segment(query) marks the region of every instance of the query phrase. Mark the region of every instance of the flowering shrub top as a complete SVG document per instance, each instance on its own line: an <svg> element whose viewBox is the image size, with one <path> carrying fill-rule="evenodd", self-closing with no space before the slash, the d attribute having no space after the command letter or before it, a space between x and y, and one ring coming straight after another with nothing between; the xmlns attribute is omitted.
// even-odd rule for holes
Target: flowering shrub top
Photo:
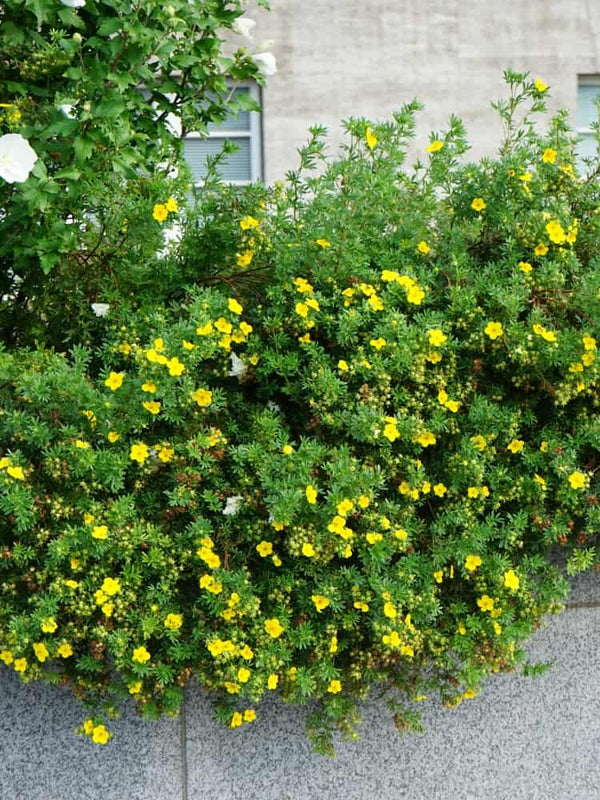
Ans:
<svg viewBox="0 0 600 800"><path fill-rule="evenodd" d="M176 711L191 674L219 696L218 715L232 729L253 721L260 697L277 689L291 703L319 697L322 711L311 719L311 734L320 751L329 752L332 724L353 737L357 703L374 686L401 689L406 706L390 701L398 728L417 726L412 704L434 690L449 707L476 695L486 675L514 668L523 658L521 644L566 595L566 582L547 556L553 544L566 548L570 573L593 565L600 515L598 508L600 269L594 255L598 232L596 187L576 176L571 141L560 115L545 135L509 127L508 145L499 160L461 166L466 144L459 121L431 139L425 164L406 171L402 164L416 106L410 106L385 125L349 121L350 145L340 161L324 162L322 132L316 131L288 185L250 192L239 200L224 188L189 224L173 274L195 275L195 283L180 303L115 311L97 371L83 348L66 357L41 351L0 355L0 504L5 514L1 526L0 658L29 679L65 680L95 707L132 694L145 715ZM544 92L522 76L511 76L513 91L539 105ZM83 730L101 743L111 736L100 717L92 716ZM197 242L222 243L210 266ZM322 161L320 175L303 172Z"/></svg>

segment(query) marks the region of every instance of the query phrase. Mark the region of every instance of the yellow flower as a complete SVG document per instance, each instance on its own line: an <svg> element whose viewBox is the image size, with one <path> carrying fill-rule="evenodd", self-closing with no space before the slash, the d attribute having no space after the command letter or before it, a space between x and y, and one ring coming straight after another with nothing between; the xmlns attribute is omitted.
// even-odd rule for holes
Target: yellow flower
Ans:
<svg viewBox="0 0 600 800"><path fill-rule="evenodd" d="M260 224L259 221L251 216L247 216L239 221L240 227L242 230L246 230L259 227Z"/></svg>
<svg viewBox="0 0 600 800"><path fill-rule="evenodd" d="M368 532L370 533L367 533L365 538L369 544L375 544L378 542L383 540L383 536L382 534L373 532Z"/></svg>
<svg viewBox="0 0 600 800"><path fill-rule="evenodd" d="M105 381L105 385L113 391L115 391L122 386L124 375L124 373L111 372L109 376Z"/></svg>
<svg viewBox="0 0 600 800"><path fill-rule="evenodd" d="M112 603L107 603L103 605L102 606L102 611L105 616L108 617L112 616L114 609L114 604Z"/></svg>
<svg viewBox="0 0 600 800"><path fill-rule="evenodd" d="M437 398L439 403L443 405L445 405L448 400L448 395L446 391L442 389L438 392L438 396Z"/></svg>
<svg viewBox="0 0 600 800"><path fill-rule="evenodd" d="M20 672L25 672L27 668L27 663L28 663L26 658L19 658L14 661L14 667L15 671Z"/></svg>
<svg viewBox="0 0 600 800"><path fill-rule="evenodd" d="M263 557L266 557L272 554L273 550L273 543L263 540L256 547L257 552Z"/></svg>
<svg viewBox="0 0 600 800"><path fill-rule="evenodd" d="M434 153L440 151L444 146L444 142L439 140L435 140L430 143L430 145L425 148L426 152L430 153Z"/></svg>
<svg viewBox="0 0 600 800"><path fill-rule="evenodd" d="M484 330L484 332L490 339L494 340L498 338L503 335L504 331L501 322L488 322Z"/></svg>
<svg viewBox="0 0 600 800"><path fill-rule="evenodd" d="M242 268L248 266L252 262L254 254L253 250L247 250L242 253L236 254L236 262L238 266Z"/></svg>
<svg viewBox="0 0 600 800"><path fill-rule="evenodd" d="M433 573L433 576L436 582L441 584L443 581L443 570L438 570Z"/></svg>
<svg viewBox="0 0 600 800"><path fill-rule="evenodd" d="M251 670L244 667L238 669L237 678L240 683L247 683L251 675Z"/></svg>
<svg viewBox="0 0 600 800"><path fill-rule="evenodd" d="M415 440L424 447L427 447L436 444L436 438L434 434L426 431L419 435Z"/></svg>
<svg viewBox="0 0 600 800"><path fill-rule="evenodd" d="M582 355L581 360L582 364L585 366L590 366L595 360L595 356L594 352L589 351L591 352L586 352Z"/></svg>
<svg viewBox="0 0 600 800"><path fill-rule="evenodd" d="M375 311L380 311L384 309L384 304L380 297L376 295L372 295L367 301L371 308Z"/></svg>
<svg viewBox="0 0 600 800"><path fill-rule="evenodd" d="M313 557L317 554L312 544L308 543L304 543L302 546L302 554L306 557Z"/></svg>
<svg viewBox="0 0 600 800"><path fill-rule="evenodd" d="M426 360L431 363L439 363L442 359L442 357L440 353L434 351L434 352L430 353L426 356Z"/></svg>
<svg viewBox="0 0 600 800"><path fill-rule="evenodd" d="M107 596L113 596L121 591L121 587L119 579L115 579L108 577L104 579L104 580L100 591L104 592Z"/></svg>
<svg viewBox="0 0 600 800"><path fill-rule="evenodd" d="M306 498L309 504L316 504L317 498L317 491L312 485L308 485L305 490Z"/></svg>
<svg viewBox="0 0 600 800"><path fill-rule="evenodd" d="M531 272L533 268L531 264L529 262L521 261L518 264L519 268L522 272L527 273Z"/></svg>
<svg viewBox="0 0 600 800"><path fill-rule="evenodd" d="M133 695L138 694L141 692L142 686L142 681L138 681L129 685L129 693Z"/></svg>
<svg viewBox="0 0 600 800"><path fill-rule="evenodd" d="M431 248L430 247L426 241L420 241L417 245L417 251L422 254L426 255L430 252Z"/></svg>
<svg viewBox="0 0 600 800"><path fill-rule="evenodd" d="M548 253L548 249L550 249L543 243L539 243L535 248L533 253L537 256L544 256Z"/></svg>
<svg viewBox="0 0 600 800"><path fill-rule="evenodd" d="M180 376L185 370L185 366L181 363L177 357L173 357L168 361L164 363L168 368L170 376Z"/></svg>
<svg viewBox="0 0 600 800"><path fill-rule="evenodd" d="M192 399L197 402L200 407L205 407L211 404L212 400L212 391L201 388L192 393Z"/></svg>
<svg viewBox="0 0 600 800"><path fill-rule="evenodd" d="M136 662L142 664L150 660L151 656L147 649L143 645L133 650L132 660Z"/></svg>
<svg viewBox="0 0 600 800"><path fill-rule="evenodd" d="M401 641L399 635L397 631L393 630L389 635L387 634L383 635L382 639L383 643L392 647L399 647Z"/></svg>
<svg viewBox="0 0 600 800"><path fill-rule="evenodd" d="M162 204L155 204L153 211L153 217L156 221L161 222L165 221L167 218L169 213L166 205Z"/></svg>
<svg viewBox="0 0 600 800"><path fill-rule="evenodd" d="M171 447L163 446L158 453L158 457L160 461L164 463L168 463L173 458L175 451Z"/></svg>
<svg viewBox="0 0 600 800"><path fill-rule="evenodd" d="M482 611L491 611L494 606L494 602L493 598L489 597L490 596L484 594L482 597L477 600L477 604Z"/></svg>
<svg viewBox="0 0 600 800"><path fill-rule="evenodd" d="M447 492L447 489L443 483L439 483L435 485L434 484L433 490L435 495L439 497L443 497Z"/></svg>
<svg viewBox="0 0 600 800"><path fill-rule="evenodd" d="M468 497L473 499L478 497L480 493L480 489L477 487L468 487L468 492L467 490Z"/></svg>
<svg viewBox="0 0 600 800"><path fill-rule="evenodd" d="M377 144L378 140L372 132L370 127L367 127L365 136L367 145L371 151L373 150Z"/></svg>
<svg viewBox="0 0 600 800"><path fill-rule="evenodd" d="M370 345L376 349L381 350L387 343L385 339L380 337L381 338L375 339L371 339L370 341Z"/></svg>
<svg viewBox="0 0 600 800"><path fill-rule="evenodd" d="M416 285L412 285L408 290L407 295L407 301L412 304L420 305L422 301L425 296L425 292Z"/></svg>
<svg viewBox="0 0 600 800"><path fill-rule="evenodd" d="M506 448L514 454L516 454L522 451L525 443L523 440L513 439Z"/></svg>
<svg viewBox="0 0 600 800"><path fill-rule="evenodd" d="M119 440L120 436L121 435L116 432L112 431L110 431L107 436L107 438L110 443L114 443Z"/></svg>
<svg viewBox="0 0 600 800"><path fill-rule="evenodd" d="M0 659L7 666L13 663L13 656L12 652L7 650L4 650L0 652Z"/></svg>
<svg viewBox="0 0 600 800"><path fill-rule="evenodd" d="M146 401L142 403L142 404L145 409L151 414L156 415L160 412L161 408L161 403L156 401Z"/></svg>
<svg viewBox="0 0 600 800"><path fill-rule="evenodd" d="M76 448L81 449L86 449L90 448L90 444L88 442L80 440L76 440L75 444Z"/></svg>
<svg viewBox="0 0 600 800"><path fill-rule="evenodd" d="M438 347L442 345L447 341L447 337L441 329L428 329L427 334L429 340L429 344L433 346Z"/></svg>
<svg viewBox="0 0 600 800"><path fill-rule="evenodd" d="M399 528L394 531L394 536L401 541L405 541L408 537L408 534L406 530Z"/></svg>
<svg viewBox="0 0 600 800"><path fill-rule="evenodd" d="M166 204L166 208L168 212L174 213L178 212L178 205L175 199L171 196L172 197L169 197Z"/></svg>
<svg viewBox="0 0 600 800"><path fill-rule="evenodd" d="M384 605L383 609L385 616L392 619L397 617L397 609L391 601L387 601Z"/></svg>
<svg viewBox="0 0 600 800"><path fill-rule="evenodd" d="M250 660L252 659L254 655L254 651L247 645L245 645L240 651L240 656L246 660Z"/></svg>
<svg viewBox="0 0 600 800"><path fill-rule="evenodd" d="M341 687L341 682L338 680L331 680L328 686L327 691L330 693L337 693L341 692L342 686Z"/></svg>
<svg viewBox="0 0 600 800"><path fill-rule="evenodd" d="M393 443L400 435L398 429L397 431L396 422L387 422L384 427L383 434L389 441Z"/></svg>
<svg viewBox="0 0 600 800"><path fill-rule="evenodd" d="M595 338L587 334L582 338L582 342L586 351L590 351L595 350L597 346Z"/></svg>
<svg viewBox="0 0 600 800"><path fill-rule="evenodd" d="M57 648L57 653L60 657L65 658L71 657L73 654L73 650L71 645L67 643L63 643Z"/></svg>
<svg viewBox="0 0 600 800"><path fill-rule="evenodd" d="M476 211L480 212L486 208L486 202L481 198L474 198L471 204L471 208Z"/></svg>
<svg viewBox="0 0 600 800"><path fill-rule="evenodd" d="M330 605L330 601L327 597L320 595L312 595L311 598L318 612L320 612L324 609Z"/></svg>
<svg viewBox="0 0 600 800"><path fill-rule="evenodd" d="M355 609L356 608L364 613L368 612L369 608L368 604L362 601L355 601L353 605Z"/></svg>
<svg viewBox="0 0 600 800"><path fill-rule="evenodd" d="M33 643L33 649L35 654L38 660L43 663L49 655L49 652L44 643Z"/></svg>
<svg viewBox="0 0 600 800"><path fill-rule="evenodd" d="M546 148L542 155L542 161L545 163L549 163L554 164L556 160L557 155L557 151L551 148Z"/></svg>
<svg viewBox="0 0 600 800"><path fill-rule="evenodd" d="M156 391L156 387L155 383L151 381L146 381L141 387L142 391L149 393L155 393Z"/></svg>
<svg viewBox="0 0 600 800"><path fill-rule="evenodd" d="M213 330L213 325L210 321L205 324L196 328L196 334L200 336L208 336Z"/></svg>
<svg viewBox="0 0 600 800"><path fill-rule="evenodd" d="M264 624L265 630L271 637L276 638L280 636L283 633L284 629L277 618L266 619Z"/></svg>
<svg viewBox="0 0 600 800"><path fill-rule="evenodd" d="M109 731L107 730L105 726L101 724L94 727L92 731L92 742L103 745L107 743L110 737Z"/></svg>
<svg viewBox="0 0 600 800"><path fill-rule="evenodd" d="M503 579L505 587L509 588L513 591L516 591L519 587L520 582L519 578L512 569L504 573Z"/></svg>
<svg viewBox="0 0 600 800"><path fill-rule="evenodd" d="M233 729L242 726L243 722L242 714L239 712L234 712L229 726Z"/></svg>
<svg viewBox="0 0 600 800"><path fill-rule="evenodd" d="M542 80L539 78L537 78L534 83L535 88L539 93L543 93L548 89L548 85Z"/></svg>
<svg viewBox="0 0 600 800"><path fill-rule="evenodd" d="M268 678L267 685L269 690L274 690L277 688L279 677L277 674L270 674Z"/></svg>
<svg viewBox="0 0 600 800"><path fill-rule="evenodd" d="M105 524L100 526L94 526L92 530L92 537L96 539L105 540L108 535L108 528Z"/></svg>
<svg viewBox="0 0 600 800"><path fill-rule="evenodd" d="M217 569L220 565L220 557L216 554L210 549L206 547L201 547L197 552L198 557L202 560L212 569Z"/></svg>
<svg viewBox="0 0 600 800"><path fill-rule="evenodd" d="M458 402L454 400L448 400L445 405L446 408L453 413L457 413L459 409L460 406Z"/></svg>
<svg viewBox="0 0 600 800"><path fill-rule="evenodd" d="M131 446L129 459L138 461L141 465L149 456L149 452L148 447L143 443L132 445Z"/></svg>
<svg viewBox="0 0 600 800"><path fill-rule="evenodd" d="M351 500L347 499L343 499L337 506L337 511L340 516L345 516L354 509L354 504Z"/></svg>
<svg viewBox="0 0 600 800"><path fill-rule="evenodd" d="M57 630L58 626L54 618L53 617L49 617L42 620L41 625L41 630L46 633L53 633Z"/></svg>
<svg viewBox="0 0 600 800"><path fill-rule="evenodd" d="M331 243L327 240L322 238L316 240L316 244L318 244L321 248L325 249L331 247Z"/></svg>
<svg viewBox="0 0 600 800"><path fill-rule="evenodd" d="M465 567L468 571L472 572L476 570L482 564L482 560L480 556L476 555L468 555L465 561Z"/></svg>
<svg viewBox="0 0 600 800"><path fill-rule="evenodd" d="M171 630L176 630L180 628L183 624L183 620L182 615L170 613L167 616L164 621L164 626Z"/></svg>
<svg viewBox="0 0 600 800"><path fill-rule="evenodd" d="M364 509L368 507L370 503L370 498L366 495L361 495L358 500L358 503L360 507Z"/></svg>
<svg viewBox="0 0 600 800"><path fill-rule="evenodd" d="M254 709L248 709L244 711L243 717L245 722L250 723L256 719L256 713Z"/></svg>
<svg viewBox="0 0 600 800"><path fill-rule="evenodd" d="M584 473L576 471L569 475L568 479L572 489L576 490L585 488L586 478Z"/></svg>
<svg viewBox="0 0 600 800"><path fill-rule="evenodd" d="M237 300L233 298L228 298L228 309L233 313L237 314L241 314L243 310L242 306Z"/></svg>
<svg viewBox="0 0 600 800"><path fill-rule="evenodd" d="M556 244L563 244L566 239L566 235L562 227L562 226L558 220L552 220L547 223L545 227L551 241Z"/></svg>

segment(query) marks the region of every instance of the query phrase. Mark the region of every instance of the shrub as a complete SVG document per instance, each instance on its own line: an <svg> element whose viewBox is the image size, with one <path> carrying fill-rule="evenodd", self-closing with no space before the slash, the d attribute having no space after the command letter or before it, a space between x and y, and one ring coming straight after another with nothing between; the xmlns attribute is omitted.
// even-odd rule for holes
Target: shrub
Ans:
<svg viewBox="0 0 600 800"><path fill-rule="evenodd" d="M349 143L336 161L325 158L323 131L317 128L288 183L233 198L229 189L205 200L212 210L191 220L174 269L195 285L178 301L134 309L125 303L109 317L100 373L88 370L90 352L77 347L68 356L45 352L3 352L0 358L0 503L3 510L0 611L0 657L28 679L67 683L94 711L82 730L101 743L110 737L102 716L131 694L145 716L176 712L191 675L217 697L217 716L232 729L250 722L264 693L277 690L286 702L320 701L308 729L319 752L332 753L332 728L354 738L358 705L373 687L393 691L388 704L399 729L419 727L415 704L433 691L451 708L476 695L490 674L512 670L524 661L523 644L547 614L559 611L568 591L565 579L550 557L553 547L566 551L571 574L594 564L600 513L598 503L600 282L597 184L576 173L572 138L561 113L542 134L530 122L530 112L543 110L545 86L509 72L512 102L498 107L508 127L500 157L465 165L466 139L459 120L432 136L423 163L404 165L417 104L408 105L388 123L348 122ZM214 268L193 245L212 242L219 261ZM520 107L528 110L521 125L510 116Z"/></svg>
<svg viewBox="0 0 600 800"><path fill-rule="evenodd" d="M210 122L220 121L241 108L257 107L246 95L232 96L230 83L250 79L263 80L261 63L242 46L226 56L223 51L225 35L236 44L245 41L234 35L245 5L238 0L172 0L167 4L149 0L134 5L121 0L6 0L0 9L0 134L27 139L34 161L24 173L0 181L0 336L14 345L33 345L38 341L61 349L84 342L95 344L94 321L89 305L100 300L107 286L132 287L132 274L155 267L159 227L152 217L153 205L162 206L171 193L181 201L188 188L171 181L167 192L168 177L181 160L182 134L195 130L205 134Z"/></svg>

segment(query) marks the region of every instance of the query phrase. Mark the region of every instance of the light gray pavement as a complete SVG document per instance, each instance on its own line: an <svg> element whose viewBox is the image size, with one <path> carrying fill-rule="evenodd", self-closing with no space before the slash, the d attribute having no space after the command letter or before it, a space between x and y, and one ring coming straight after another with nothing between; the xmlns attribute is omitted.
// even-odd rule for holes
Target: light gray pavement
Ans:
<svg viewBox="0 0 600 800"><path fill-rule="evenodd" d="M144 722L131 711L109 725L115 736L113 742L105 746L95 745L87 738L76 736L74 731L87 716L86 712L66 689L35 684L22 685L13 672L0 663L0 787L0 800L181 800L183 793L180 730L181 720L165 720L158 722Z"/></svg>
<svg viewBox="0 0 600 800"><path fill-rule="evenodd" d="M364 710L360 741L351 744L339 743L336 761L314 755L303 733L304 711L272 701L259 707L257 722L231 732L213 720L210 704L198 687L189 688L183 719L144 723L132 711L110 725L116 737L105 747L96 746L72 733L86 715L66 690L35 685L22 686L10 669L0 668L0 800L600 800L600 607L586 604L600 603L600 575L576 578L571 610L549 620L530 643L531 661L555 661L554 669L536 680L508 674L494 677L478 697L451 711L432 701L422 704L426 733L399 737L384 707L370 702Z"/></svg>

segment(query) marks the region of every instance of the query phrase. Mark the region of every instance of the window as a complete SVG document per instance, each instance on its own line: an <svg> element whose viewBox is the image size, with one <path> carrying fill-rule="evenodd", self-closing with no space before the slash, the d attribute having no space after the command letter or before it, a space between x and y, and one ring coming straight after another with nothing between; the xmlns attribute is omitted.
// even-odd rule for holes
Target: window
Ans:
<svg viewBox="0 0 600 800"><path fill-rule="evenodd" d="M220 169L223 180L235 185L244 185L262 178L262 150L260 113L248 111L239 111L236 116L230 115L220 124L210 123L208 127L208 138L203 138L200 134L190 133L184 137L184 153L197 185L201 183L206 171L206 158L220 152L225 141L229 140L237 145L237 151L227 156ZM247 93L258 102L259 98L259 90L255 84L243 84L234 89L234 94Z"/></svg>
<svg viewBox="0 0 600 800"><path fill-rule="evenodd" d="M598 120L598 112L595 100L600 96L600 75L585 75L579 76L578 87L576 127L578 139L578 146L577 151L579 160L586 157L591 157L595 155L597 145L595 132L592 128L592 124Z"/></svg>

